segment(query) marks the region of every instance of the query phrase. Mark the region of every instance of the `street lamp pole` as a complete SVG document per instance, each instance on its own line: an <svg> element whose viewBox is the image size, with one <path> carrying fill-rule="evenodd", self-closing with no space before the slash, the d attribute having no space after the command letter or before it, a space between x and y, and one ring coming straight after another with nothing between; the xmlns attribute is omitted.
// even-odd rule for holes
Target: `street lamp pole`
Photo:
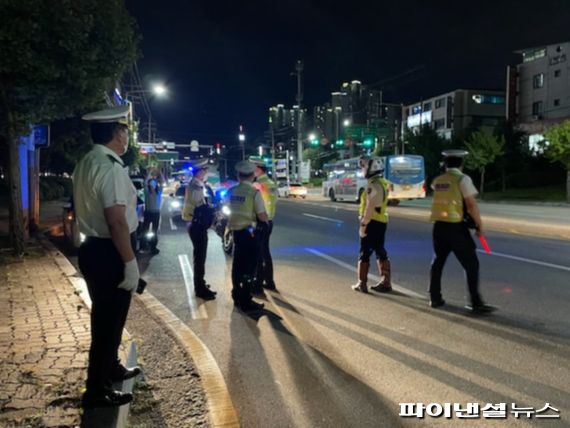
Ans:
<svg viewBox="0 0 570 428"><path fill-rule="evenodd" d="M276 179L275 170L276 159L275 146L275 141L274 130L272 118L270 115L269 120L271 136L271 164L272 178L275 182Z"/></svg>
<svg viewBox="0 0 570 428"><path fill-rule="evenodd" d="M303 155L302 152L303 148L302 137L302 126L301 122L302 110L302 87L301 83L303 67L303 64L301 60L298 60L295 67L295 74L297 78L297 97L296 95L298 109L297 132L297 179L301 182L301 167L303 159Z"/></svg>
<svg viewBox="0 0 570 428"><path fill-rule="evenodd" d="M245 136L242 125L240 125L239 128L239 134L238 136L240 144L242 151L242 160L245 160Z"/></svg>

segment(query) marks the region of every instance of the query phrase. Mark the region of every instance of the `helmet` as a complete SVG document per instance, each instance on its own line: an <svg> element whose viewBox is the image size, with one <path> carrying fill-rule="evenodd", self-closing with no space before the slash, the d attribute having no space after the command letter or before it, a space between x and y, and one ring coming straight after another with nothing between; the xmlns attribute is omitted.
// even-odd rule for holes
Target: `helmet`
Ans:
<svg viewBox="0 0 570 428"><path fill-rule="evenodd" d="M376 158L370 158L363 155L359 160L359 165L364 171L365 177L368 178L381 173L384 171L384 166L382 161Z"/></svg>

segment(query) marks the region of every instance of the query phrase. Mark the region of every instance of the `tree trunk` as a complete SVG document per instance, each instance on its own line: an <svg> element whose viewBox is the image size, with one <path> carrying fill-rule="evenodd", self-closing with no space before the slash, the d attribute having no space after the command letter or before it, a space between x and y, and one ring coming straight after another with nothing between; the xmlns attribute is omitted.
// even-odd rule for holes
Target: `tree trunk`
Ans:
<svg viewBox="0 0 570 428"><path fill-rule="evenodd" d="M16 256L20 257L23 255L25 247L24 236L24 221L22 209L21 182L21 178L19 148L19 138L12 135L8 135L9 155L9 159L8 182L10 195L9 204L9 217L10 239Z"/></svg>
<svg viewBox="0 0 570 428"><path fill-rule="evenodd" d="M507 188L506 177L506 168L507 167L503 166L501 176L502 174L502 192L506 192Z"/></svg>
<svg viewBox="0 0 570 428"><path fill-rule="evenodd" d="M485 168L483 168L481 169L480 182L481 180L480 187L480 192L481 198L483 198L484 192L484 188L485 172Z"/></svg>
<svg viewBox="0 0 570 428"><path fill-rule="evenodd" d="M570 169L567 169L567 173L566 190L566 200L569 204L570 202Z"/></svg>

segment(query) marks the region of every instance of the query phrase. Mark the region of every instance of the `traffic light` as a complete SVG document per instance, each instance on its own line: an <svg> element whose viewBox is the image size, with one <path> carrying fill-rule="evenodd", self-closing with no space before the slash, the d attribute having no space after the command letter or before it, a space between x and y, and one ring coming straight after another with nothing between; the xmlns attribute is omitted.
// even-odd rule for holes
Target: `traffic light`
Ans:
<svg viewBox="0 0 570 428"><path fill-rule="evenodd" d="M373 139L369 138L368 138L363 141L363 146L368 148L371 147L372 147L373 143Z"/></svg>
<svg viewBox="0 0 570 428"><path fill-rule="evenodd" d="M312 145L310 146L318 146L320 143L319 139L315 139L311 140L310 144Z"/></svg>
<svg viewBox="0 0 570 428"><path fill-rule="evenodd" d="M220 155L221 153L221 147L222 147L221 143L215 143L215 151L217 155Z"/></svg>
<svg viewBox="0 0 570 428"><path fill-rule="evenodd" d="M341 147L344 146L344 140L342 139L340 139L336 141L336 145L337 147Z"/></svg>

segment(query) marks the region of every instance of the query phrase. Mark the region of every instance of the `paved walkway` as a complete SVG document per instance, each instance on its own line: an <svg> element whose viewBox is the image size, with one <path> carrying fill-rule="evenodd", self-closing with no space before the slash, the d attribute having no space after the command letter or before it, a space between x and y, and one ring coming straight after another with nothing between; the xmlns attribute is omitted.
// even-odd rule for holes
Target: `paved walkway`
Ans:
<svg viewBox="0 0 570 428"><path fill-rule="evenodd" d="M78 426L81 418L79 404L85 377L90 337L89 326L89 312L62 270L55 261L37 241L31 241L27 255L22 259L13 259L5 249L0 254L0 426Z"/></svg>

